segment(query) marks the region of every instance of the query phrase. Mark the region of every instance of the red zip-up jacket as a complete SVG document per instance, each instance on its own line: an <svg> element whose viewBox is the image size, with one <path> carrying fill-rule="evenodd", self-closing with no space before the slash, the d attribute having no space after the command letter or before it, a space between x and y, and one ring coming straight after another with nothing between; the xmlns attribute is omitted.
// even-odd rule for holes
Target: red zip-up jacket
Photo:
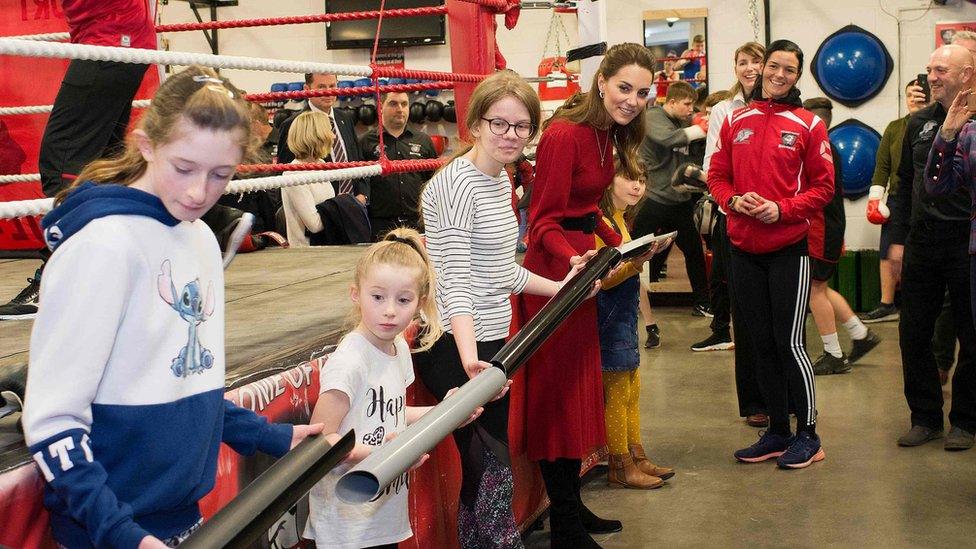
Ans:
<svg viewBox="0 0 976 549"><path fill-rule="evenodd" d="M753 100L750 104L731 113L723 123L708 174L708 186L713 197L722 205L726 205L731 197L753 191L765 199L775 201L779 208L780 218L776 223L765 224L754 218L728 209L727 232L731 242L739 249L754 254L771 253L805 239L809 229L809 218L829 204L834 192L834 171L829 140L824 123L812 113L795 104L765 100Z"/></svg>
<svg viewBox="0 0 976 549"><path fill-rule="evenodd" d="M128 47L146 49L157 49L154 21L154 0L150 6L150 0L62 0L62 9L67 22L72 43L105 46Z"/></svg>

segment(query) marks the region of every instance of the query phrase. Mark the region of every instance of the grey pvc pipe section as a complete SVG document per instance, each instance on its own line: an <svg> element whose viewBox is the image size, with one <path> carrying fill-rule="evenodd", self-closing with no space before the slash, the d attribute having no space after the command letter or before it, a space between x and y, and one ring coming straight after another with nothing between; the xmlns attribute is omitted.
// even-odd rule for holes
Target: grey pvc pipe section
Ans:
<svg viewBox="0 0 976 549"><path fill-rule="evenodd" d="M354 431L350 431L333 446L321 435L309 437L290 451L239 493L236 497L181 544L180 548L199 549L228 548L246 547L261 536L299 499L311 490L313 485L344 459L354 447L356 437Z"/></svg>
<svg viewBox="0 0 976 549"><path fill-rule="evenodd" d="M502 348L491 361L502 368L491 368L483 371L465 384L454 394L440 403L391 441L379 448L340 478L336 487L336 495L346 503L364 503L378 496L382 490L407 470L424 454L428 452L460 425L478 408L494 398L513 374L587 297L594 282L607 274L621 259L621 253L614 248L608 247L602 249Z"/></svg>
<svg viewBox="0 0 976 549"><path fill-rule="evenodd" d="M421 457L468 419L475 410L496 396L506 384L507 378L504 372L496 367L484 370L471 380L464 384L452 395L437 405L395 438L379 448L340 478L336 487L336 495L345 503L364 503L378 496L382 490L412 466Z"/></svg>

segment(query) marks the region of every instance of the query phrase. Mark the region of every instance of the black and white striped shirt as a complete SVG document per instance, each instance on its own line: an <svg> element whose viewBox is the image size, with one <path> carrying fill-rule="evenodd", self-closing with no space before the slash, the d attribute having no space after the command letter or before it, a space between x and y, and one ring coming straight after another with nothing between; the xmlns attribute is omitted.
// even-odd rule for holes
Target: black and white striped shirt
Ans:
<svg viewBox="0 0 976 549"><path fill-rule="evenodd" d="M450 318L461 315L473 316L476 340L483 341L502 339L508 336L512 313L509 295L524 290L529 278L529 272L515 262L518 227L511 201L512 186L506 175L491 177L480 171L467 159L459 157L446 166L429 181L422 194L422 202L427 248L437 275L436 301L442 322L446 330L450 331Z"/></svg>

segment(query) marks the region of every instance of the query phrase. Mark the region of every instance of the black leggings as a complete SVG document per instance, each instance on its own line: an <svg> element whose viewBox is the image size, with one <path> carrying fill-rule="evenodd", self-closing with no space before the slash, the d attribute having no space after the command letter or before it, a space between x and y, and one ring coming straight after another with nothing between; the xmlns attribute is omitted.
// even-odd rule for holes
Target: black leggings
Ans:
<svg viewBox="0 0 976 549"><path fill-rule="evenodd" d="M462 478L458 516L458 535L461 546L465 548L483 547L510 548L522 547L520 533L515 525L512 504L513 485L508 440L508 421L509 395L501 399L485 404L483 414L472 423L454 431L453 436L460 455ZM430 350L416 355L417 371L423 383L438 400L442 400L450 389L461 386L469 380L463 368L453 334L445 333ZM506 342L502 339L477 343L478 359L489 361Z"/></svg>
<svg viewBox="0 0 976 549"><path fill-rule="evenodd" d="M38 161L44 194L50 197L69 185L82 168L91 161L110 154L123 145L131 109L131 104L149 65L107 61L71 60L47 122L40 147Z"/></svg>
<svg viewBox="0 0 976 549"><path fill-rule="evenodd" d="M734 300L731 266L731 250L732 246L727 234L727 218L723 213L719 213L712 235L713 257L710 289L713 317L711 327L713 334L729 336L730 323L735 330L735 344L734 355L736 388L740 416L745 417L766 412L767 408L758 383L755 361L750 338L744 335L745 328L739 325L744 321L734 315L738 314L732 304Z"/></svg>
<svg viewBox="0 0 976 549"><path fill-rule="evenodd" d="M733 304L735 317L750 320L736 325L751 342L760 387L770 418L770 432L785 434L790 433L789 412L792 407L796 411L798 431L815 432L816 416L815 390L813 369L805 348L805 324L810 285L810 268L805 241L770 254L751 254L733 247L731 258Z"/></svg>

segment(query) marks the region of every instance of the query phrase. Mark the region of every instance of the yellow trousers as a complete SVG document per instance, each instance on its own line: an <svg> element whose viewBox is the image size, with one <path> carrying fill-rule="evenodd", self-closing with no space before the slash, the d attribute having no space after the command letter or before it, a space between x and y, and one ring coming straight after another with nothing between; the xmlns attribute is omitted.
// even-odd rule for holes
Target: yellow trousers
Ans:
<svg viewBox="0 0 976 549"><path fill-rule="evenodd" d="M629 453L628 444L641 444L639 403L640 399L640 380L639 369L630 371L616 372L603 372L603 378L605 397L605 414L607 441L609 453L619 455Z"/></svg>

